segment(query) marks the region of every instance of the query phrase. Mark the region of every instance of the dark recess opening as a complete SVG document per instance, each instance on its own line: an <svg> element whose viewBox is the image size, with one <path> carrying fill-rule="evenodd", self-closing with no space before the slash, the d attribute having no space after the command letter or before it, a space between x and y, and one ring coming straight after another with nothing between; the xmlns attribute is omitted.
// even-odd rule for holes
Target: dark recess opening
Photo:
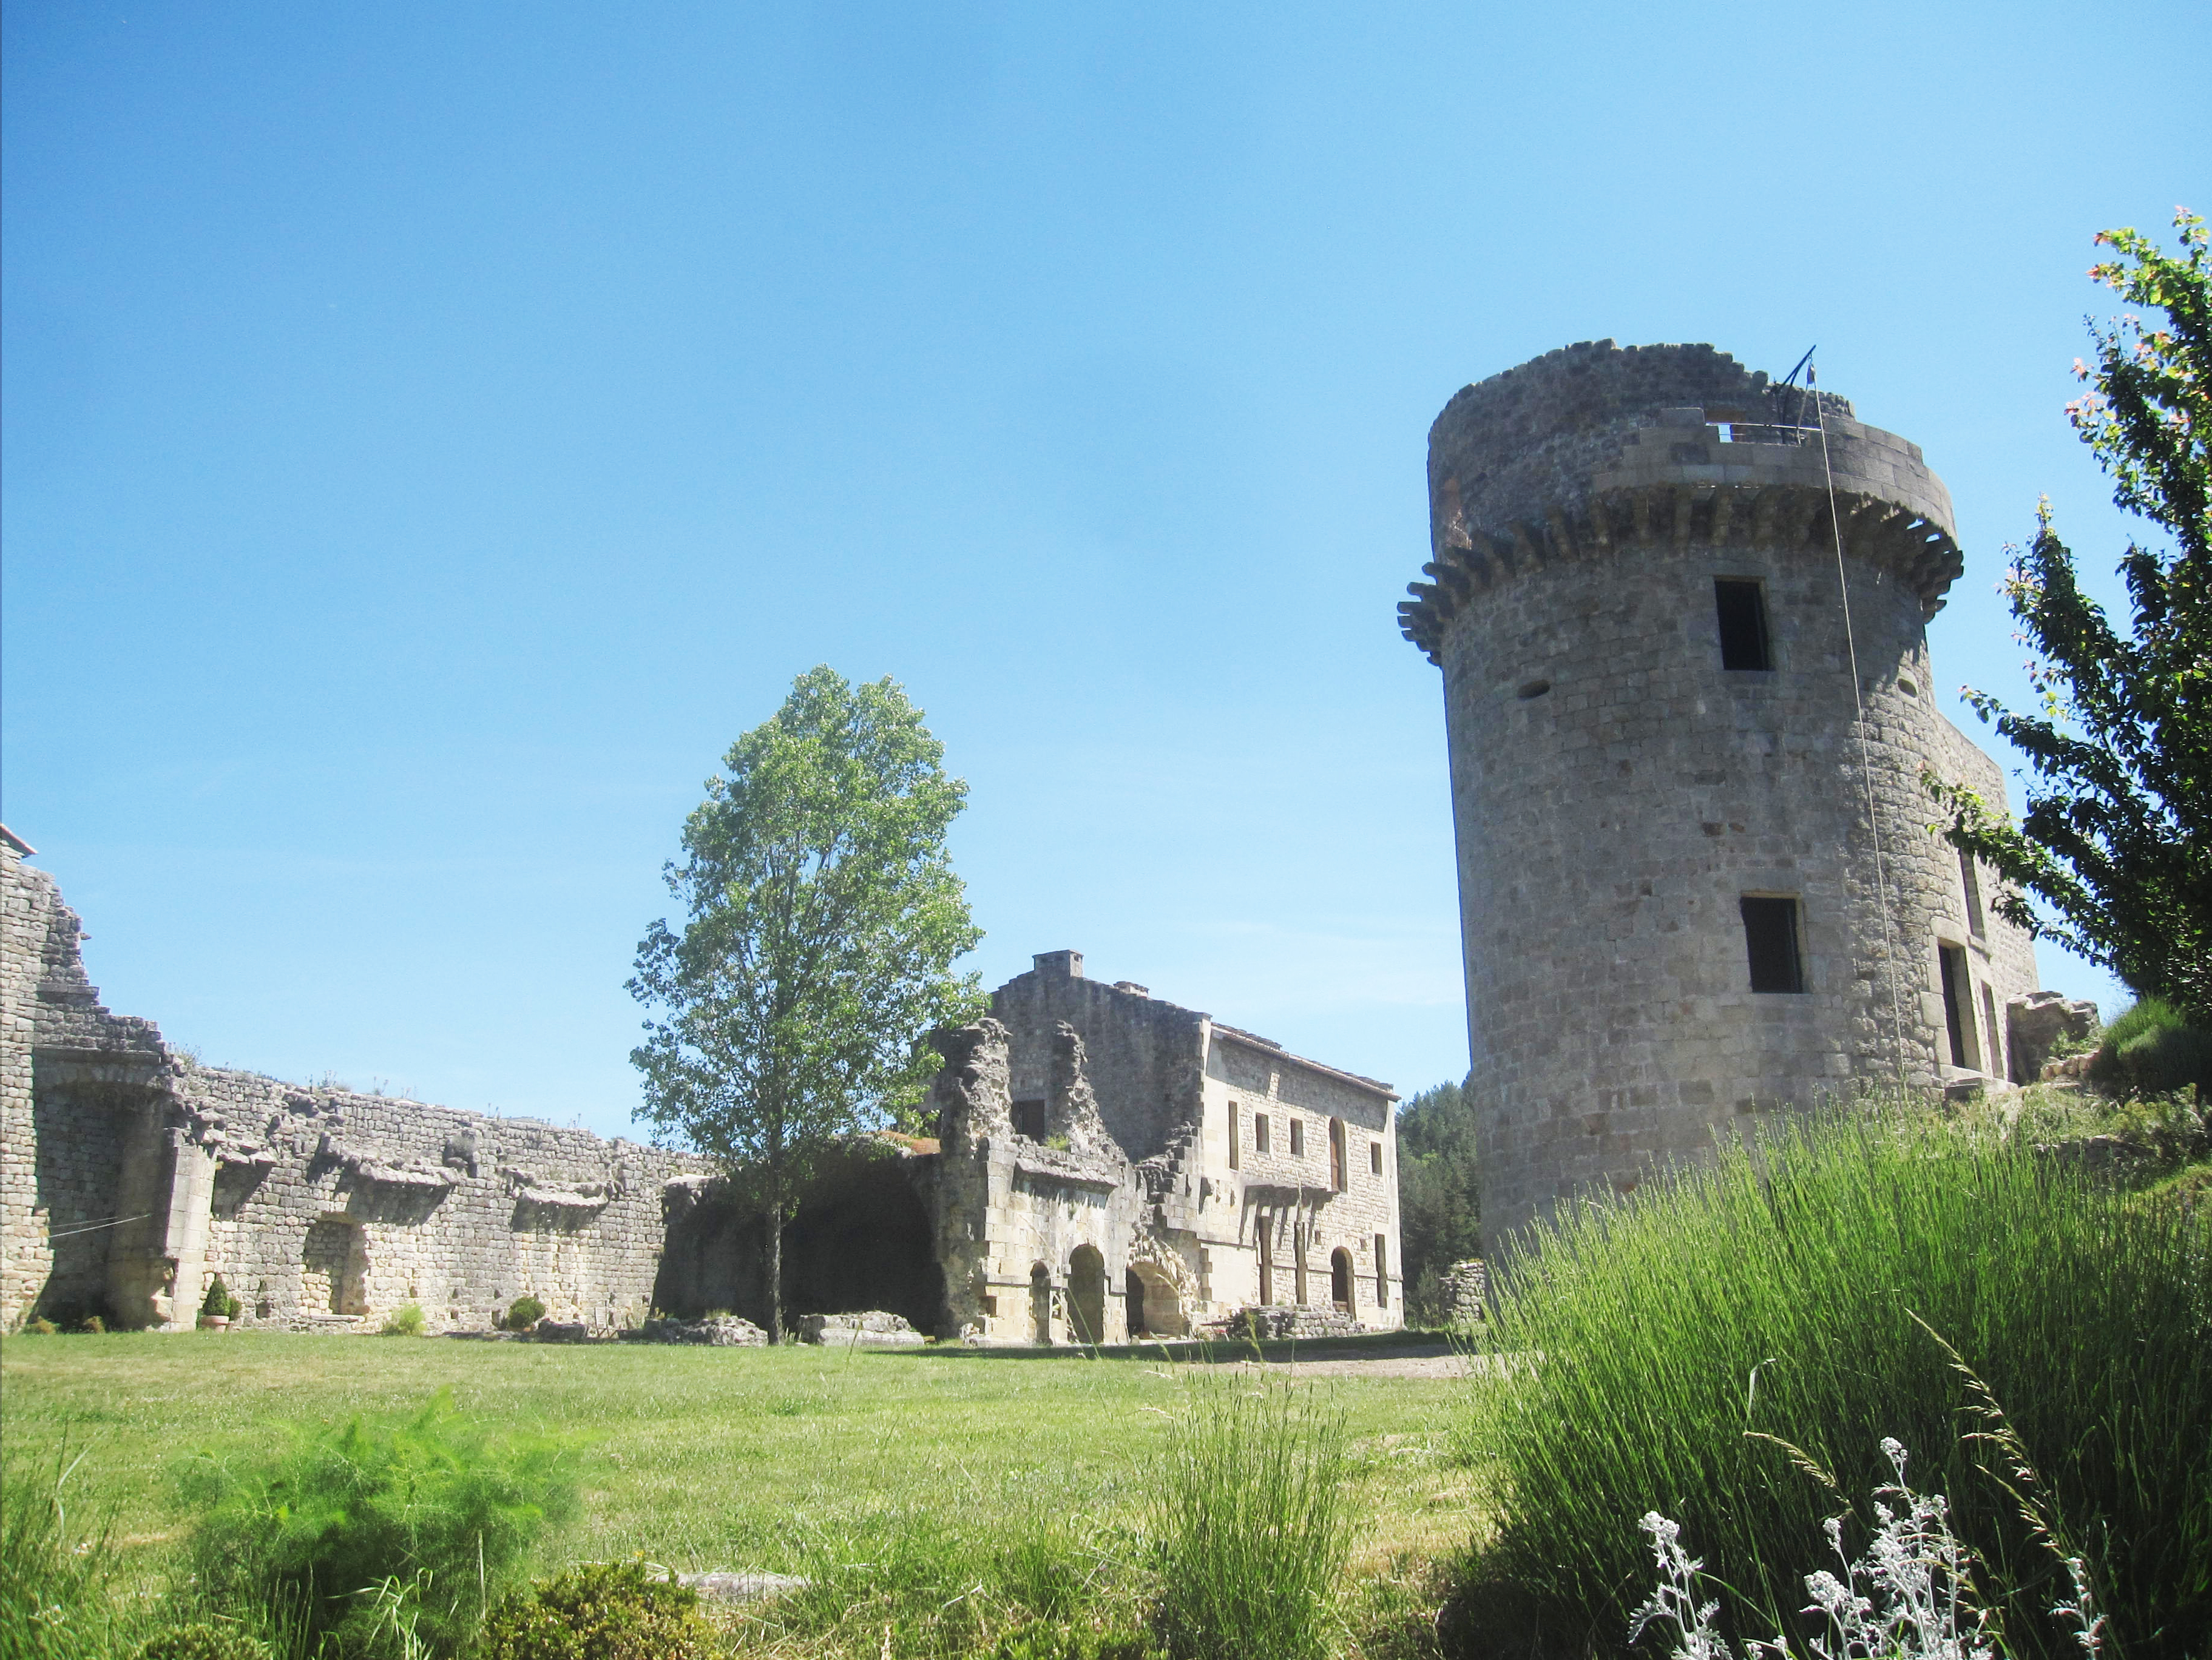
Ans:
<svg viewBox="0 0 2212 1660"><path fill-rule="evenodd" d="M1969 1057L1966 1036L1966 1016L1961 1000L1967 993L1968 977L1964 950L1958 946L1939 945L1939 960L1951 1063L1962 1069L1974 1065Z"/></svg>
<svg viewBox="0 0 2212 1660"><path fill-rule="evenodd" d="M1012 1119L1015 1133L1042 1142L1046 1138L1047 1102L1042 1099L1014 1100L1012 1105Z"/></svg>
<svg viewBox="0 0 2212 1660"><path fill-rule="evenodd" d="M1717 579L1714 584L1723 667L1727 670L1770 670L1772 667L1767 621L1761 584L1755 581Z"/></svg>
<svg viewBox="0 0 2212 1660"><path fill-rule="evenodd" d="M1792 898L1747 896L1740 901L1746 936L1752 990L1754 993L1797 993L1805 991L1798 936L1797 901Z"/></svg>

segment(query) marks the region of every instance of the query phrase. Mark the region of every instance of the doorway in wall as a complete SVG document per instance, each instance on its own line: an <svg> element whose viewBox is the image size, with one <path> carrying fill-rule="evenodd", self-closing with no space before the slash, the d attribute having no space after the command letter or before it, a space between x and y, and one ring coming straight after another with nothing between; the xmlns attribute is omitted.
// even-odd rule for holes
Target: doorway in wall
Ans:
<svg viewBox="0 0 2212 1660"><path fill-rule="evenodd" d="M1049 1268L1042 1261L1033 1264L1030 1275L1030 1305L1031 1341L1037 1345L1048 1345L1053 1342L1051 1323L1052 1290Z"/></svg>
<svg viewBox="0 0 2212 1660"><path fill-rule="evenodd" d="M1975 1020L1966 953L1962 946L1939 942L1939 964L1951 1065L1962 1069L1979 1069Z"/></svg>
<svg viewBox="0 0 2212 1660"><path fill-rule="evenodd" d="M1094 1246L1079 1245L1071 1255L1068 1271L1068 1311L1071 1336L1077 1343L1097 1345L1104 1340L1105 1270L1103 1256Z"/></svg>
<svg viewBox="0 0 2212 1660"><path fill-rule="evenodd" d="M1331 1255L1331 1293L1333 1304L1338 1312L1349 1316L1353 1312L1353 1289L1354 1272L1352 1260L1349 1251L1339 1246Z"/></svg>

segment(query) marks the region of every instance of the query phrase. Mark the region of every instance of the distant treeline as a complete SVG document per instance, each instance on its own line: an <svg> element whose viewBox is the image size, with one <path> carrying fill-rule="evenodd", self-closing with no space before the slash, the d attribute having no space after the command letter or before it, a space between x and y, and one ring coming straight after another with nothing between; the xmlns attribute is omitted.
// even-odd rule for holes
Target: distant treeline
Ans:
<svg viewBox="0 0 2212 1660"><path fill-rule="evenodd" d="M1480 1209L1476 1182L1476 1136L1474 1100L1461 1083L1443 1083L1418 1093L1401 1107L1398 1121L1401 1227L1406 1292L1413 1314L1418 1318L1431 1312L1437 1273L1453 1262L1480 1255Z"/></svg>

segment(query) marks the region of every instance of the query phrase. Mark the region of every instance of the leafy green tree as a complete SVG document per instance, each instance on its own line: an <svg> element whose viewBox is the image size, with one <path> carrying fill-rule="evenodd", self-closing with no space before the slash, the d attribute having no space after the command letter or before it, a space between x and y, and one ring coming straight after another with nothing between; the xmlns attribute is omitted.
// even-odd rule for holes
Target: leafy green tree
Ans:
<svg viewBox="0 0 2212 1660"><path fill-rule="evenodd" d="M1476 1180L1476 1126L1474 1099L1461 1084L1445 1083L1419 1093L1401 1107L1398 1122L1401 1237L1407 1294L1426 1300L1434 1275L1453 1262L1480 1255L1480 1207Z"/></svg>
<svg viewBox="0 0 2212 1660"><path fill-rule="evenodd" d="M2115 501L2171 537L2171 548L2131 542L2118 563L2135 615L2125 636L2077 586L2072 554L2058 539L2047 500L2039 506L2038 534L2008 573L2004 587L2027 645L2040 712L2013 713L1986 693L1966 693L1975 711L2026 755L2038 776L2016 824L1968 789L1923 774L1948 815L1945 839L1990 864L2014 888L1996 906L2007 918L2109 968L2137 992L2171 1003L2200 1027L2212 1027L2212 281L2203 219L2178 211L2181 252L2171 257L2133 228L2100 233L2096 239L2122 256L2090 271L2134 305L2165 313L2164 328L2128 314L2102 330L2091 324L2096 362L2075 369L2092 391L2068 407L2070 421L2115 482Z"/></svg>
<svg viewBox="0 0 2212 1660"><path fill-rule="evenodd" d="M880 1122L936 1063L920 1041L932 1028L967 1020L983 1003L975 976L955 977L951 966L981 940L945 848L947 829L964 803L966 785L943 770L943 750L893 680L853 686L825 666L800 676L776 715L737 740L682 832L685 860L665 873L690 918L680 936L657 921L640 946L630 992L656 1013L632 1059L644 1075L646 1118L718 1160L765 1223L769 1339L781 1338L781 1227L824 1151Z"/></svg>

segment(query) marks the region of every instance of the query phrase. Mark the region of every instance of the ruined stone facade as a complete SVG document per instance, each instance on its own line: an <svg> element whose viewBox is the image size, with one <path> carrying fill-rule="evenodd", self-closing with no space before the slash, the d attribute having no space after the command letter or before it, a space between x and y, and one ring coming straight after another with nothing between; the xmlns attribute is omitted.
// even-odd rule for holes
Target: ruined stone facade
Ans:
<svg viewBox="0 0 2212 1660"><path fill-rule="evenodd" d="M398 1307L418 1305L431 1331L483 1331L524 1293L574 1333L641 1324L647 1313L767 1315L762 1227L702 1159L583 1130L202 1066L172 1050L153 1023L108 1012L85 976L79 920L18 839L1 841L0 1328L95 1312L124 1327L190 1330L216 1276L243 1304L242 1324L329 1330L373 1330ZM1085 981L1077 954L1061 952L1000 990L992 1021L939 1039L951 1063L939 1087L941 1137L864 1137L827 1161L784 1231L784 1303L794 1317L888 1310L927 1334L999 1342L1121 1341L1133 1333L1181 1334L1253 1303L1303 1305L1376 1327L1401 1323L1391 1092L1130 988Z"/></svg>
<svg viewBox="0 0 2212 1660"><path fill-rule="evenodd" d="M605 1327L644 1316L653 1298L664 1229L665 1190L702 1169L695 1158L585 1131L201 1066L172 1051L151 1021L110 1014L84 974L81 926L48 874L22 863L28 848L11 836L0 845L0 918L5 922L0 1051L0 1327L12 1329L38 1312L64 1317L96 1312L121 1326L191 1330L207 1287L218 1275L243 1305L241 1324L346 1330L368 1328L407 1303L422 1308L429 1330L485 1330L514 1297L533 1294L559 1319Z"/></svg>
<svg viewBox="0 0 2212 1660"><path fill-rule="evenodd" d="M1560 350L1460 391L1437 418L1429 440L1432 556L1400 612L1404 633L1443 670L1473 1061L1469 1086L1483 1104L1480 1172L1486 1229L1507 1233L1581 1190L1632 1190L1660 1160L1707 1154L1717 1126L1894 1080L1916 1087L2033 1075L2014 1053L2005 1011L2037 986L2030 939L1995 913L1993 880L1932 835L1923 767L2003 803L2000 768L1937 711L1924 628L1961 569L1948 493L1910 441L1858 421L1844 399L1776 385L1706 345L1619 349L1607 341Z"/></svg>
<svg viewBox="0 0 2212 1660"><path fill-rule="evenodd" d="M1149 995L1142 986L1086 979L1078 952L1038 955L1033 970L998 989L988 1019L937 1038L946 1063L935 1087L939 1132L928 1184L945 1302L945 1332L988 1342L1122 1342L1137 1336L1180 1336L1248 1307L1307 1307L1375 1330L1402 1324L1393 1092L1385 1085L1298 1057L1266 1039Z"/></svg>

